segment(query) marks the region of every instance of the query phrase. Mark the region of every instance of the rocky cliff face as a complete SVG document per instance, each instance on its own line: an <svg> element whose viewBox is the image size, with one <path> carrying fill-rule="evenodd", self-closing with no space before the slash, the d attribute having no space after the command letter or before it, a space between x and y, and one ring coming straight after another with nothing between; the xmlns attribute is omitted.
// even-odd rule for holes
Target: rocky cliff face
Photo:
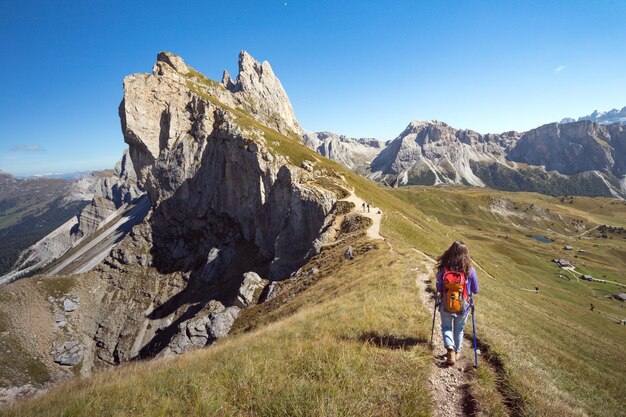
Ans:
<svg viewBox="0 0 626 417"><path fill-rule="evenodd" d="M222 256L233 251L238 241L243 240L256 246L269 261L268 278L280 279L316 250L318 236L325 226L334 202L334 195L325 189L308 185L310 173L289 164L284 157L271 151L262 132L246 126L250 121L224 104L210 98L210 92L201 85L184 80L174 66L167 69L160 66L162 74L128 76L124 82L125 96L120 108L123 131L138 174L138 184L146 189L155 208L152 220L155 249L176 268L188 268L197 262L199 253L206 257L213 248L221 249ZM250 56L243 52L239 59L243 69L259 66L248 63ZM262 109L273 107L273 96L257 104ZM160 54L159 62L166 63L170 61Z"/></svg>
<svg viewBox="0 0 626 417"><path fill-rule="evenodd" d="M359 152L352 139L338 140L336 135L327 137L305 134L304 138L308 146L356 171L391 186L418 184L423 185L459 184L515 191L533 191L554 195L580 195L626 197L626 183L624 126L620 124L600 124L590 121L583 121L564 124L549 124L524 133L510 132L499 134L482 134L469 130L458 130L438 121L414 121L395 139L386 143L374 157L371 151Z"/></svg>
<svg viewBox="0 0 626 417"><path fill-rule="evenodd" d="M578 122L563 124L554 123L537 128L525 133L507 155L509 159L516 162L522 162L537 167L541 167L550 174L550 170L556 172L552 174L552 180L556 179L555 175L567 176L570 183L569 187L575 187L577 192L571 194L596 195L626 197L626 132L623 125L618 123L605 125L583 120Z"/></svg>
<svg viewBox="0 0 626 417"><path fill-rule="evenodd" d="M149 217L115 248L98 270L107 284L93 328L96 344L92 354L96 364L114 364L135 358L177 353L208 344L227 334L240 310L254 304L268 282L287 278L320 249L329 236L328 229L335 215L337 195L318 183L319 172L309 162L306 169L296 166L277 149L277 141L293 142L297 137L291 131L298 126L286 101L276 92L283 91L267 63L259 64L246 53L240 54L240 74L236 82L225 80L224 85L208 80L184 63L180 57L160 52L152 74L134 74L124 79L124 98L120 106L122 128L137 175L138 184L148 193L153 208Z"/></svg>
<svg viewBox="0 0 626 417"><path fill-rule="evenodd" d="M510 132L499 135L483 135L470 130L457 130L440 121L414 121L371 162L372 178L385 180L389 183L404 185L409 184L434 184L451 183L484 186L483 182L472 170L470 165L472 161L504 163L507 150L520 135L515 132Z"/></svg>
<svg viewBox="0 0 626 417"><path fill-rule="evenodd" d="M227 71L223 73L222 85L232 93L239 106L243 108L254 117L259 119L267 125L283 133L291 132L301 134L302 130L295 116L294 111L287 95L280 81L275 75L270 65L267 61L259 63L246 52L242 51L239 56L239 73L234 83Z"/></svg>
<svg viewBox="0 0 626 417"><path fill-rule="evenodd" d="M564 124L554 123L542 126L525 133L508 155L512 161L528 163L532 165L545 166L546 170L553 170L568 175L586 171L611 171L615 163L610 145L612 138L608 129L604 126L587 121ZM615 140L624 140L616 137Z"/></svg>
<svg viewBox="0 0 626 417"><path fill-rule="evenodd" d="M373 138L353 138L331 132L308 132L303 135L304 142L309 148L330 159L339 162L350 169L360 173L365 173L372 159L382 150L385 145L383 142Z"/></svg>
<svg viewBox="0 0 626 417"><path fill-rule="evenodd" d="M122 157L116 164L113 170L96 171L89 174L72 183L72 185L64 201L90 200L96 197L101 197L110 201L114 204L116 208L129 203L143 193L138 187L134 170L128 149L126 149Z"/></svg>

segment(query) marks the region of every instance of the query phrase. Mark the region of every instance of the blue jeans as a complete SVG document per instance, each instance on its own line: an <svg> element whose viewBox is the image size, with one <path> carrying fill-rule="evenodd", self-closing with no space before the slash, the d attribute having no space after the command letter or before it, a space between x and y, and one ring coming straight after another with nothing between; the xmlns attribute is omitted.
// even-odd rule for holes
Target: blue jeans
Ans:
<svg viewBox="0 0 626 417"><path fill-rule="evenodd" d="M465 324L466 324L469 314L459 313L460 314L452 313L448 313L444 311L441 311L441 328L444 345L446 348L450 347L457 352L461 352Z"/></svg>

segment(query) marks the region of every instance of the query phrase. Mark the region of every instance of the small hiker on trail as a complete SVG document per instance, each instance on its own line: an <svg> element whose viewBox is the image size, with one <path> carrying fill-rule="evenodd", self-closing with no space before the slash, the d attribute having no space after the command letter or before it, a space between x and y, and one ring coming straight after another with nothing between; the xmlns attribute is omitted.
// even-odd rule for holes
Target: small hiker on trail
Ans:
<svg viewBox="0 0 626 417"><path fill-rule="evenodd" d="M366 205L364 201L362 204L362 210L365 211Z"/></svg>
<svg viewBox="0 0 626 417"><path fill-rule="evenodd" d="M593 303L590 303L590 311L594 311L595 307Z"/></svg>
<svg viewBox="0 0 626 417"><path fill-rule="evenodd" d="M368 214L370 211L370 206L371 205L367 204L367 208Z"/></svg>
<svg viewBox="0 0 626 417"><path fill-rule="evenodd" d="M472 265L468 247L463 242L455 241L442 255L437 258L437 274L436 285L438 296L441 300L440 306L441 328L444 344L447 351L446 356L446 363L453 366L461 353L464 329L471 307L471 295L478 293L479 288L476 272Z"/></svg>
<svg viewBox="0 0 626 417"><path fill-rule="evenodd" d="M535 292L538 293L539 293L539 288L537 285L535 288Z"/></svg>

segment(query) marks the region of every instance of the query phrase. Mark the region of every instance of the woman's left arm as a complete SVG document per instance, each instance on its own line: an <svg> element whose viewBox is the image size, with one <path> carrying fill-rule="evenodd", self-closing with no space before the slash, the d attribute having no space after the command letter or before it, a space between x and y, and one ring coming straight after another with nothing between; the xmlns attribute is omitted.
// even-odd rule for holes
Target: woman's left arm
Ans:
<svg viewBox="0 0 626 417"><path fill-rule="evenodd" d="M478 280L476 272L474 268L472 268L470 272L469 282L470 286L470 290L472 294L476 294L480 291L479 290Z"/></svg>

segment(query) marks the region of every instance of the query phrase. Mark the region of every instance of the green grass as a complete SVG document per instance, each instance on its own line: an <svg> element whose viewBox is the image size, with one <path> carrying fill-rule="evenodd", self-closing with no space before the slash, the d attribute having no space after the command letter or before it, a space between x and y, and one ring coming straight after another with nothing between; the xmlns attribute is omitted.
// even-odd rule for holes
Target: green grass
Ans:
<svg viewBox="0 0 626 417"><path fill-rule="evenodd" d="M6 313L0 310L0 387L9 387L15 384L22 385L29 383L34 384L40 384L50 380L50 373L40 358L32 356L29 351L24 345L23 340L15 333L14 324ZM0 304L8 305L12 303L21 302L3 292L0 295Z"/></svg>
<svg viewBox="0 0 626 417"><path fill-rule="evenodd" d="M38 416L55 415L73 416L92 415L254 415L266 416L287 415L429 415L430 409L426 380L430 363L430 352L425 343L429 329L427 312L415 308L419 303L412 274L407 273L407 262L384 249L379 249L339 266L339 274L326 277L278 309L290 310L297 304L297 309L276 322L261 326L253 332L231 336L211 348L172 359L125 366L84 380L76 380L53 389L45 396L21 407L6 411L6 415ZM393 335L399 339L418 340L406 349L390 349L363 341L363 334ZM376 272L386 267L392 278L382 281ZM341 258L341 250L332 256Z"/></svg>
<svg viewBox="0 0 626 417"><path fill-rule="evenodd" d="M571 218L586 217L591 225L599 219L592 212L587 214L549 197L498 192L491 190L451 190L430 188L397 192L407 201L420 201L420 208L456 230L457 236L469 244L474 258L489 274L477 267L482 290L477 300L477 319L480 337L500 354L508 372L507 383L524 398L524 415L625 415L620 403L626 392L623 382L626 365L615 359L624 356L623 346L626 341L626 329L597 314L589 312L590 301L603 311L626 317L622 303L604 298L593 298L593 288L617 291L620 287L575 280L565 281L556 276L561 271L549 259L566 256L578 264L583 256L586 266L578 268L597 277L605 276L624 283L622 271L626 269L626 258L611 255L611 248L625 248L626 242L615 239L577 240L575 231L556 236L557 242L549 244L539 243L525 236L545 229L545 220L526 220L523 228L514 221L499 219L479 208L487 205L492 196L505 196L522 206L526 201L533 201L563 218L563 225L570 224ZM575 253L562 251L563 245L573 243L587 251L576 259ZM587 198L583 206L602 205L602 200ZM539 294L519 290L536 286L542 290ZM443 207L463 207L459 210L442 210Z"/></svg>

